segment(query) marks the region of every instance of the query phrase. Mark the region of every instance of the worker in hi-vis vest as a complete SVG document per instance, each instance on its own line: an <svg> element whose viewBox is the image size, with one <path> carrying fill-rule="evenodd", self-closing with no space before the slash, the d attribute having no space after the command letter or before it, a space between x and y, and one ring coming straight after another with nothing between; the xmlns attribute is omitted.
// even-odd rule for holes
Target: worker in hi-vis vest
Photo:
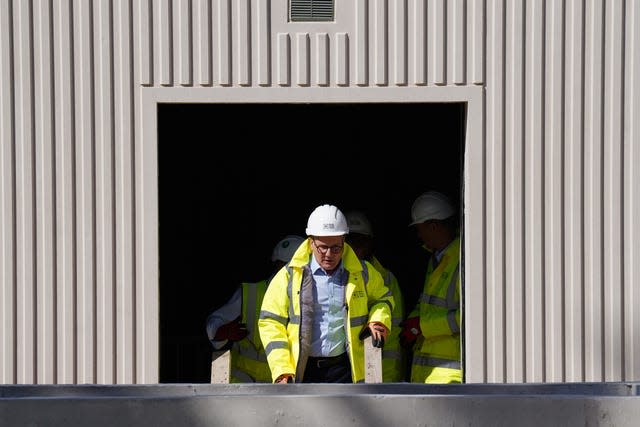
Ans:
<svg viewBox="0 0 640 427"><path fill-rule="evenodd" d="M345 216L336 206L326 204L316 208L308 218L306 233L308 237L297 249L288 265L281 269L271 281L263 301L259 324L260 335L265 346L273 381L277 383L303 382L310 383L358 383L365 381L364 337L370 333L374 347L382 347L391 327L391 313L393 309L393 299L381 276L370 263L360 260L345 240L348 228Z"/></svg>
<svg viewBox="0 0 640 427"><path fill-rule="evenodd" d="M410 226L415 226L417 234L426 249L431 252L423 289L416 307L402 324L401 339L404 347L413 347L413 357L411 369L411 382L422 383L462 383L462 375L460 337L461 314L460 301L461 287L459 261L460 257L460 243L457 214L448 198L439 192L431 191L422 194L414 202L411 209L412 221Z"/></svg>
<svg viewBox="0 0 640 427"><path fill-rule="evenodd" d="M289 235L279 241L273 250L271 259L274 265L274 270L272 276L256 283L242 283L227 303L209 315L207 319L206 326L208 337L215 350L219 350L230 347L231 351L231 360L230 383L249 383L253 382L272 383L271 374L267 361L263 345L258 332L258 321L261 305L269 282L275 273L290 260L296 248L305 240L301 236Z"/></svg>
<svg viewBox="0 0 640 427"><path fill-rule="evenodd" d="M374 254L375 248L374 233L370 222L362 211L349 211L346 215L349 231L346 240L360 259L370 262L382 276L385 284L389 289L394 299L394 308L392 312L392 326L382 352L382 368L383 382L406 382L406 372L404 350L399 341L400 329L400 324L404 318L404 310L403 297L396 277L391 271L385 268Z"/></svg>

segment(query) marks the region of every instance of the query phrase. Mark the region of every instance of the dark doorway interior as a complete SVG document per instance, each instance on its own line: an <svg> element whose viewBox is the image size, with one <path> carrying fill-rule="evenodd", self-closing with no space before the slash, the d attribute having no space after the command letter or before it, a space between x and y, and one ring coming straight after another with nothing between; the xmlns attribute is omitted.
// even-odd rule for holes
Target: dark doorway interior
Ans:
<svg viewBox="0 0 640 427"><path fill-rule="evenodd" d="M455 201L460 201L465 119L465 103L359 103L355 104L163 104L158 107L160 291L160 382L209 383L211 349L206 336L205 319L210 312L224 304L241 281L257 281L270 275L272 247L286 234L297 234L303 236L308 216L316 206L327 203L336 205L344 212L354 208L364 211L372 222L377 241L377 254L382 263L395 273L404 292L406 309L412 308L421 289L428 253L422 249L413 229L408 226L412 201L422 192L433 189L447 193Z"/></svg>

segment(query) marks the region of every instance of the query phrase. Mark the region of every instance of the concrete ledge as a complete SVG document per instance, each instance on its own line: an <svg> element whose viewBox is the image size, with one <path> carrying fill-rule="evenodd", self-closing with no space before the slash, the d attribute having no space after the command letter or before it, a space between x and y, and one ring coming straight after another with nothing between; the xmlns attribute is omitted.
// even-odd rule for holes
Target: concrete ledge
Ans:
<svg viewBox="0 0 640 427"><path fill-rule="evenodd" d="M636 426L640 417L640 399L638 383L580 383L574 384L505 385L477 384L451 385L389 384L332 385L328 384L255 385L247 384L228 385L204 384L121 385L0 385L0 425L75 426L111 426L115 425L164 426L186 425L195 426L223 425L228 426L342 426L369 427L406 425L525 426L539 427L543 425L584 426Z"/></svg>

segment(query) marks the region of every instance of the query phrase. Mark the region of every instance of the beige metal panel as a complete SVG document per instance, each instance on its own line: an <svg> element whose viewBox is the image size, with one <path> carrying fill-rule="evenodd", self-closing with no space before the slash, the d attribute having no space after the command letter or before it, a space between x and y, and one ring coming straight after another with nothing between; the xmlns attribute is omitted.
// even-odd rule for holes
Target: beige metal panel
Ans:
<svg viewBox="0 0 640 427"><path fill-rule="evenodd" d="M389 58L388 51L388 12L386 0L370 0L370 6L369 23L372 36L371 35L372 42L369 56L370 62L370 69L373 73L373 84L380 86L386 86L388 83L388 62Z"/></svg>
<svg viewBox="0 0 640 427"><path fill-rule="evenodd" d="M53 168L55 147L53 115L53 93L52 68L53 62L51 54L53 40L52 11L47 1L35 1L33 5L33 25L34 89L35 192L36 280L36 352L37 367L36 372L36 383L53 383L56 377L55 306L55 215L56 209L54 197L55 185Z"/></svg>
<svg viewBox="0 0 640 427"><path fill-rule="evenodd" d="M14 66L15 104L15 151L16 247L16 319L17 349L16 358L18 383L32 383L37 380L36 351L36 299L37 293L36 260L36 231L34 227L36 221L35 202L35 185L34 118L32 114L34 107L32 79L30 77L33 71L33 58L31 48L33 41L31 27L33 18L31 4L26 2L14 4L13 16Z"/></svg>
<svg viewBox="0 0 640 427"><path fill-rule="evenodd" d="M585 345L585 381L604 381L603 358L604 332L603 327L603 293L604 281L602 237L603 233L603 176L602 159L603 141L602 137L603 127L602 118L603 112L602 85L603 61L603 21L604 11L602 2L587 2L585 6L585 159L584 169L585 235Z"/></svg>
<svg viewBox="0 0 640 427"><path fill-rule="evenodd" d="M623 102L624 84L623 65L623 4L619 2L605 2L605 35L604 44L605 58L604 81L604 137L607 142L604 146L604 180L603 184L604 206L603 218L604 222L604 276L606 285L604 295L604 332L605 340L604 357L605 381L619 381L623 379L624 356L623 352L624 344L623 340L622 307L623 290L622 263L623 220L622 213L622 152Z"/></svg>
<svg viewBox="0 0 640 427"><path fill-rule="evenodd" d="M467 70L469 74L468 83L478 85L484 82L485 55L484 32L485 27L484 0L468 0L467 5L468 8L466 28L467 34L466 54L468 65ZM527 1L527 6L531 3Z"/></svg>
<svg viewBox="0 0 640 427"><path fill-rule="evenodd" d="M447 73L447 56L446 23L447 3L443 0L432 0L428 2L427 20L428 60L429 67L428 76L428 80L429 84L440 85L444 85L448 82L446 81Z"/></svg>
<svg viewBox="0 0 640 427"><path fill-rule="evenodd" d="M339 86L347 86L349 83L350 74L349 61L349 54L350 50L349 37L347 33L337 33L335 47L336 53L335 57L336 77L336 84Z"/></svg>
<svg viewBox="0 0 640 427"><path fill-rule="evenodd" d="M154 18L151 6L153 0L140 0L133 3L134 23L134 32L136 36L138 50L137 51L136 59L139 63L136 76L140 85L147 86L154 85L154 47L152 34L154 30Z"/></svg>
<svg viewBox="0 0 640 427"><path fill-rule="evenodd" d="M355 63L355 85L364 86L368 84L369 66L368 62L369 60L369 33L368 29L369 3L367 0L355 0L355 31L354 29L355 37L354 61Z"/></svg>
<svg viewBox="0 0 640 427"><path fill-rule="evenodd" d="M525 369L524 361L525 325L523 317L524 307L523 303L525 294L523 273L525 264L524 241L524 180L523 176L525 151L523 134L524 126L524 58L522 47L524 40L524 2L520 0L505 2L505 58L506 68L504 76L505 80L505 121L504 128L505 138L504 147L505 175L511 177L504 182L505 216L504 276L505 284L504 295L505 313L505 373L507 382L523 382Z"/></svg>
<svg viewBox="0 0 640 427"><path fill-rule="evenodd" d="M486 182L488 190L486 196L486 226L487 240L486 244L487 262L487 304L486 319L471 319L472 325L476 321L486 322L487 338L487 369L485 381L492 382L503 382L505 378L505 309L504 244L504 224L505 220L504 191L504 115L504 53L502 49L504 42L504 5L502 0L494 0L488 3L487 38L487 85L492 89L487 92L486 105Z"/></svg>
<svg viewBox="0 0 640 427"><path fill-rule="evenodd" d="M421 0L409 0L408 8L409 10L408 41L409 63L414 65L409 68L412 74L408 77L412 83L416 85L427 85L427 62L426 15L427 5L425 1Z"/></svg>
<svg viewBox="0 0 640 427"><path fill-rule="evenodd" d="M399 86L406 85L408 77L408 69L407 46L408 35L407 30L407 0L390 0L390 14L389 45L392 70L392 84Z"/></svg>
<svg viewBox="0 0 640 427"><path fill-rule="evenodd" d="M564 340L565 344L565 357L569 361L566 365L566 377L576 381L584 381L585 362L584 351L584 275L584 241L583 237L584 223L582 186L583 180L582 171L584 151L582 142L583 138L584 118L582 106L584 102L583 90L584 76L582 66L584 59L583 51L584 41L583 3L574 1L567 4L565 11L565 32L566 36L565 67L566 76L565 101L563 107L565 111L564 136L565 140L564 149L564 230L563 237L565 242L564 273L566 288L564 309L566 328Z"/></svg>
<svg viewBox="0 0 640 427"><path fill-rule="evenodd" d="M77 383L94 383L96 379L95 353L96 337L96 308L94 303L96 295L96 277L95 202L94 137L95 131L93 114L95 110L93 87L94 82L92 73L94 65L93 54L93 16L91 12L91 4L83 0L75 0L73 6L74 73L75 81L74 93L75 117L75 175L76 260L77 272L76 307L76 334L77 370L76 379Z"/></svg>
<svg viewBox="0 0 640 427"><path fill-rule="evenodd" d="M111 11L109 2L97 2L93 9L93 38L94 42L93 51L94 63L95 117L95 150L93 160L95 164L95 206L96 284L95 306L96 326L95 361L88 361L95 364L98 383L110 384L115 381L114 358L116 353L114 307L115 282L114 271L116 267L114 257L115 250L114 245L115 206L113 185L114 179L114 164L113 153L114 145L113 122L113 48L112 44L113 29L111 25Z"/></svg>
<svg viewBox="0 0 640 427"><path fill-rule="evenodd" d="M559 2L548 2L545 8L545 56L544 95L545 99L544 114L544 190L544 216L542 230L544 241L543 266L545 274L543 281L545 314L543 319L545 326L545 351L546 355L545 382L559 382L565 380L564 349L563 333L557 331L565 331L564 314L564 285L563 268L565 243L562 237L564 229L563 212L564 207L563 202L563 103L563 5Z"/></svg>
<svg viewBox="0 0 640 427"><path fill-rule="evenodd" d="M157 84L164 86L172 86L173 82L174 60L173 62L174 49L173 42L171 6L171 0L153 0L152 7L154 15L153 28L154 58L153 73L157 78Z"/></svg>
<svg viewBox="0 0 640 427"><path fill-rule="evenodd" d="M271 85L272 77L271 66L272 62L271 53L271 22L272 18L271 7L271 0L257 0L256 7L256 29L254 38L254 42L257 47L256 66L258 70L257 83L261 86L267 86Z"/></svg>
<svg viewBox="0 0 640 427"><path fill-rule="evenodd" d="M14 98L13 71L14 67L13 44L13 13L12 4L8 2L0 2L0 214L0 321L3 325L0 329L0 383L9 384L16 382L16 356L17 344L15 332L16 324L15 320L16 312L16 255L15 250L16 244L15 211L15 185L14 172L15 168L14 119Z"/></svg>
<svg viewBox="0 0 640 427"><path fill-rule="evenodd" d="M290 85L291 63L290 58L291 44L289 35L281 33L277 35L277 73L277 83L281 86L286 86Z"/></svg>
<svg viewBox="0 0 640 427"><path fill-rule="evenodd" d="M237 73L237 84L241 86L248 86L252 84L251 65L252 52L251 45L251 13L250 0L236 0L232 2L234 9L232 12L235 19L235 32L232 37L234 45L232 51L236 55L236 59L231 67L236 67Z"/></svg>
<svg viewBox="0 0 640 427"><path fill-rule="evenodd" d="M115 315L116 383L126 384L135 382L135 360L137 356L136 345L134 339L136 307L134 274L135 264L133 235L134 227L134 218L133 207L134 193L133 168L132 170L134 145L133 132L134 120L132 76L133 64L131 60L133 37L131 30L133 17L129 8L129 0L115 0L114 5L114 16L119 18L114 20L114 116L114 153L115 235Z"/></svg>
<svg viewBox="0 0 640 427"><path fill-rule="evenodd" d="M72 2L66 1L64 7L53 8L53 21L54 33L53 37L54 85L55 157L55 213L56 217L55 232L55 259L56 283L55 306L56 314L55 323L55 358L57 362L55 383L71 384L76 382L75 325L76 316L75 297L76 280L75 247L74 190L75 186L74 167L74 127L73 56L71 51L72 41L71 33L72 25L70 10Z"/></svg>
<svg viewBox="0 0 640 427"><path fill-rule="evenodd" d="M540 2L526 2L525 41L525 103L524 138L525 142L524 179L524 210L526 214L524 220L524 246L525 260L523 276L525 291L525 300L523 311L525 330L524 350L525 354L525 381L530 382L544 382L545 353L544 342L546 332L542 320L545 307L543 303L543 267L544 239L542 234L544 206L543 199L544 194L543 189L544 170L543 155L543 130L544 100L543 93L544 63L541 59L544 51L544 4Z"/></svg>
<svg viewBox="0 0 640 427"><path fill-rule="evenodd" d="M310 78L311 66L310 62L311 56L310 38L308 33L297 33L295 39L294 61L296 65L295 70L295 80L294 84L298 86L310 86Z"/></svg>
<svg viewBox="0 0 640 427"><path fill-rule="evenodd" d="M625 343L624 368L625 378L640 379L640 308L640 249L637 243L640 239L640 225L637 220L640 209L640 148L637 143L640 139L640 83L638 79L640 75L640 33L639 29L640 21L640 2L626 2L625 45L625 85L627 89L624 99L624 150L623 157L624 183L624 210L623 214L624 227L623 266L624 286L623 290L624 300L624 337Z"/></svg>
<svg viewBox="0 0 640 427"><path fill-rule="evenodd" d="M172 6L173 16L173 44L175 51L175 59L177 63L175 67L177 75L176 78L177 84L184 86L189 86L193 85L193 60L192 37L192 24L191 7L193 7L190 0L173 0Z"/></svg>
<svg viewBox="0 0 640 427"><path fill-rule="evenodd" d="M447 12L447 47L450 54L447 55L447 66L448 74L447 81L456 84L466 84L466 29L467 23L465 19L467 15L466 8L466 2L463 0L454 0L449 2L450 8Z"/></svg>
<svg viewBox="0 0 640 427"><path fill-rule="evenodd" d="M210 24L211 14L211 2L207 0L194 0L192 8L193 12L192 17L194 27L193 38L195 84L202 86L210 86L212 82L211 57L212 50L211 41L212 40L211 33L212 29Z"/></svg>
<svg viewBox="0 0 640 427"><path fill-rule="evenodd" d="M217 51L217 56L214 58L218 66L217 71L217 84L224 86L231 85L232 81L232 44L231 33L232 29L231 18L231 7L230 0L216 0L216 21Z"/></svg>
<svg viewBox="0 0 640 427"><path fill-rule="evenodd" d="M317 33L315 39L316 48L315 53L315 84L318 86L328 86L330 82L330 64L329 51L330 41L327 33Z"/></svg>

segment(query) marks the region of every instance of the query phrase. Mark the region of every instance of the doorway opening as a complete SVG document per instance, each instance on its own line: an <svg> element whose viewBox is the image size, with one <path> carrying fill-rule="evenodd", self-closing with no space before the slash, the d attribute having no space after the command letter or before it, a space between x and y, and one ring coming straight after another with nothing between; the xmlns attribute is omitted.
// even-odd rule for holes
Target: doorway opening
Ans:
<svg viewBox="0 0 640 427"><path fill-rule="evenodd" d="M275 244L287 234L305 235L306 220L316 206L327 203L336 205L344 212L354 209L363 211L372 223L376 240L376 253L382 264L396 275L403 293L407 313L413 308L421 291L429 253L423 249L410 222L410 209L414 199L425 191L438 189L460 205L466 119L466 103L438 103L180 104L158 104L160 359L160 383L206 383L210 381L211 346L206 335L205 322L208 314L226 303L240 283L259 281L271 274L271 253Z"/></svg>

